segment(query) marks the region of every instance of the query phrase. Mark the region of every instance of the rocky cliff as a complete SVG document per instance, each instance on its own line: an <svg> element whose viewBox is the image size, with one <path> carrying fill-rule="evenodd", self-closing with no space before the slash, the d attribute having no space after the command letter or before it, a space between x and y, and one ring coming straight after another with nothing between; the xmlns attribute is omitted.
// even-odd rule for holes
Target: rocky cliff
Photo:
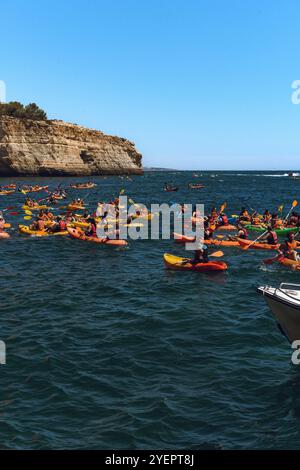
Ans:
<svg viewBox="0 0 300 470"><path fill-rule="evenodd" d="M77 125L55 120L40 121L1 116L0 121L0 176L21 175L38 175L42 176L73 175L83 176L88 175L115 174L142 174L142 155L137 152L133 143L123 138L107 135L99 131L90 129Z"/></svg>

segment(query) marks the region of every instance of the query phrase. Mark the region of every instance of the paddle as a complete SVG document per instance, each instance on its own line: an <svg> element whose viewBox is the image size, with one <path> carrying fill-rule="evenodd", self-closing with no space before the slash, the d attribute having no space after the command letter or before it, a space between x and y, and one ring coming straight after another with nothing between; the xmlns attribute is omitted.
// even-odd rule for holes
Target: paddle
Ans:
<svg viewBox="0 0 300 470"><path fill-rule="evenodd" d="M291 208L288 213L284 220L285 221L287 220L290 214L294 207L295 208L297 206L298 202L297 200L294 200L292 204Z"/></svg>
<svg viewBox="0 0 300 470"><path fill-rule="evenodd" d="M248 245L240 247L244 250L247 250L261 238L265 235L267 235L265 234L269 231L266 231L264 232L252 242Z"/></svg>

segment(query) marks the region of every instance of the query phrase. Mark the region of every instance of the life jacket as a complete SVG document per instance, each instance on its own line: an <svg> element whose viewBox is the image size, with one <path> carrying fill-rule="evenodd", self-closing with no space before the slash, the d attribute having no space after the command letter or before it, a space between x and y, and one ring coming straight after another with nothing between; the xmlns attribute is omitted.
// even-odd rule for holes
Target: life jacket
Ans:
<svg viewBox="0 0 300 470"><path fill-rule="evenodd" d="M275 231L271 231L273 232L269 232L268 235L267 239L269 244L274 245L276 245L278 243L278 239L277 235Z"/></svg>
<svg viewBox="0 0 300 470"><path fill-rule="evenodd" d="M229 221L228 223L228 217L225 215L224 214L221 218L223 226L224 225L228 225Z"/></svg>
<svg viewBox="0 0 300 470"><path fill-rule="evenodd" d="M295 250L298 246L298 244L296 240L292 240L294 241L289 242L291 241L286 241L286 244L289 250L291 251Z"/></svg>
<svg viewBox="0 0 300 470"><path fill-rule="evenodd" d="M65 221L63 220L62 219L59 223L59 229L60 231L64 231L66 230L66 226L67 226Z"/></svg>

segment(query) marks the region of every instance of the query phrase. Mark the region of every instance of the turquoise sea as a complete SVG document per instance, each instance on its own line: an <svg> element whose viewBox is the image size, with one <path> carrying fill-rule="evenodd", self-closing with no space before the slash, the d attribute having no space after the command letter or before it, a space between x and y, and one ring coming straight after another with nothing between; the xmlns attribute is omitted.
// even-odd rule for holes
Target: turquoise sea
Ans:
<svg viewBox="0 0 300 470"><path fill-rule="evenodd" d="M300 367L291 364L291 346L280 333L264 301L256 292L255 287L261 284L278 285L281 281L300 282L300 275L276 265L266 268L260 262L270 254L253 250L244 252L236 248L222 248L229 267L227 272L215 275L165 271L162 256L167 252L184 256L184 249L172 240L156 241L147 240L133 241L124 249L86 243L65 237L37 238L22 236L16 229L24 214L6 217L14 226L10 240L0 240L0 281L1 291L0 339L6 342L7 364L0 366L0 448L11 449L280 449L300 449ZM283 203L286 212L293 200L299 197L300 181L283 176L285 172L195 172L169 172L148 172L129 181L117 177L93 178L99 185L91 191L70 191L70 196L84 196L89 208L94 208L97 201L111 199L122 187L134 201L143 203L166 202L204 203L207 209L227 201L229 215L237 213L243 205L260 210L275 209ZM65 186L85 178L18 178L17 184L40 182L54 188L60 183ZM24 195L16 193L0 199L1 209L13 205L20 210ZM165 181L179 185L179 192L167 193L162 190ZM204 190L188 190L188 182L204 182ZM2 178L0 184L6 184L12 180Z"/></svg>

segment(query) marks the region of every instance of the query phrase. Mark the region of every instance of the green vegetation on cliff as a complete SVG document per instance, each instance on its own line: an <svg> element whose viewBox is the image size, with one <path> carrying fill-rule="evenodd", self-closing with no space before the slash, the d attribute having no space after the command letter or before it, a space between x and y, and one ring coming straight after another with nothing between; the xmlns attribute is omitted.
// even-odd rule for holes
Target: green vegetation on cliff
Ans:
<svg viewBox="0 0 300 470"><path fill-rule="evenodd" d="M4 115L24 119L43 120L47 120L47 114L40 108L34 103L31 103L26 106L18 102L14 102L2 103L0 101L0 117Z"/></svg>

